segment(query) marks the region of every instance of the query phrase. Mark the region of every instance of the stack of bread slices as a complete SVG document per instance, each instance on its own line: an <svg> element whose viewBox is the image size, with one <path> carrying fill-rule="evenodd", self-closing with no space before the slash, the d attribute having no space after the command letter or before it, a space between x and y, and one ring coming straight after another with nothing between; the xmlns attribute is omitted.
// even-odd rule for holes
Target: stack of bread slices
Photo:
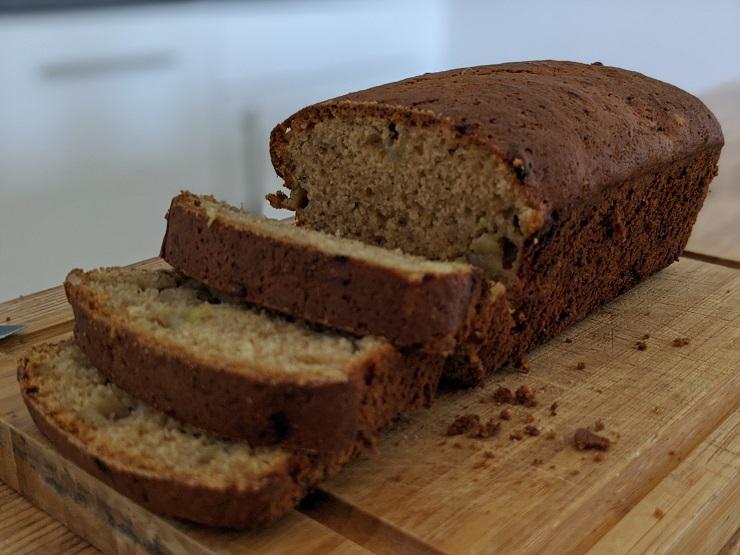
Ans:
<svg viewBox="0 0 740 555"><path fill-rule="evenodd" d="M72 270L64 285L75 316L74 341L37 347L21 363L19 374L24 398L38 426L66 456L113 487L155 511L214 526L247 527L266 524L288 511L311 489L376 440L378 433L398 416L431 403L447 357L470 328L483 297L495 299L503 315L508 317L503 288L491 288L478 269L468 263L433 261L248 214L211 198L182 193L172 201L161 255L175 269L161 270L113 268L90 271Z"/></svg>
<svg viewBox="0 0 740 555"><path fill-rule="evenodd" d="M399 416L432 403L440 377L463 384L479 384L488 373L523 354L672 261L682 252L717 165L723 137L715 119L701 102L683 91L633 72L603 66L560 62L525 62L430 74L327 101L301 110L275 129L270 140L273 163L291 193L268 195L273 206L295 210L295 225L251 215L209 197L183 193L172 200L161 255L173 268L159 271L118 268L70 272L64 286L75 315L74 340L38 347L20 361L18 375L24 400L39 428L63 454L95 476L153 511L215 526L243 528L269 524L297 504L306 493L376 441L381 430Z"/></svg>

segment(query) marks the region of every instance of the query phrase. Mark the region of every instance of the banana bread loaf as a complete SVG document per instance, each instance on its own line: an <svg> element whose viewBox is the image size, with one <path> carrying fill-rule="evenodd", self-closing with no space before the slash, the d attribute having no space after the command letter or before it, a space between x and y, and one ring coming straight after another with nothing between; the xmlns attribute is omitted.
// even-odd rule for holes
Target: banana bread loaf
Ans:
<svg viewBox="0 0 740 555"><path fill-rule="evenodd" d="M296 224L433 259L466 261L482 267L489 278L502 281L514 311L515 331L508 359L515 359L679 257L716 170L723 139L717 120L700 100L677 88L634 72L596 64L550 61L538 61L465 68L420 76L346 95L304 108L276 127L271 134L271 156L276 170L291 193L267 195L273 206L295 210ZM466 351L471 363L470 381L474 382L502 360L482 353L490 338L485 337ZM494 322L488 335L499 333Z"/></svg>
<svg viewBox="0 0 740 555"><path fill-rule="evenodd" d="M154 271L113 268L89 272L71 271L64 286L75 315L75 341L101 373L126 392L185 422L220 435L248 440L252 445L281 445L304 451L343 452L354 445L372 444L379 430L401 414L431 402L442 370L443 356L414 350L403 353L382 339L370 337L358 338L309 326L247 305L227 295L219 294L172 271Z"/></svg>
<svg viewBox="0 0 740 555"><path fill-rule="evenodd" d="M56 345L40 345L19 362L18 375L23 399L38 428L63 455L106 484L153 511L212 526L240 528L251 528L271 523L296 505L309 489L325 478L337 472L351 456L352 449L329 456L290 452L277 447L252 447L246 442L221 439L181 423L133 398L106 380L73 343L69 341Z"/></svg>
<svg viewBox="0 0 740 555"><path fill-rule="evenodd" d="M459 337L467 335L477 305L488 293L489 285L481 270L467 263L433 261L303 228L249 214L207 196L197 196L186 192L174 198L167 216L168 224L160 255L180 272L209 286L252 303L312 322L360 335L383 336L396 346L422 346L427 350L449 354ZM495 299L503 303L503 287L497 287Z"/></svg>

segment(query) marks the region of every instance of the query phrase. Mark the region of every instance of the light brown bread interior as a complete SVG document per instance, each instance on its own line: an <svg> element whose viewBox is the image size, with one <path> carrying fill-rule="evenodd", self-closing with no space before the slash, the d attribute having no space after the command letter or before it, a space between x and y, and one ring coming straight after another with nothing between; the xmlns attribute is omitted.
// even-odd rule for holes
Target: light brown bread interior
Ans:
<svg viewBox="0 0 740 555"><path fill-rule="evenodd" d="M442 128L419 127L408 123L369 116L344 117L340 114L316 122L312 126L297 133L286 132L284 146L293 172L290 177L291 197L285 204L298 210L299 222L309 227L435 259L467 261L483 268L491 278L504 279L511 275L524 239L538 225L537 214L518 193L516 177L510 167L481 147L465 144Z"/></svg>
<svg viewBox="0 0 740 555"><path fill-rule="evenodd" d="M223 440L183 424L143 404L103 378L82 353L71 341L57 346L45 346L30 353L26 368L33 368L31 387L34 401L61 429L77 438L87 452L109 463L142 474L168 478L176 482L193 483L215 489L258 490L269 475L284 468L290 456L289 452L276 448L252 448L246 442Z"/></svg>
<svg viewBox="0 0 740 555"><path fill-rule="evenodd" d="M82 297L95 304L94 309L115 326L132 331L184 357L270 383L283 382L302 384L347 381L349 372L364 360L390 347L384 341L369 337L358 338L317 329L244 304L228 296L215 293L170 271L146 271L131 269L109 269L90 272L73 271L68 277L68 287L79 288L87 293Z"/></svg>

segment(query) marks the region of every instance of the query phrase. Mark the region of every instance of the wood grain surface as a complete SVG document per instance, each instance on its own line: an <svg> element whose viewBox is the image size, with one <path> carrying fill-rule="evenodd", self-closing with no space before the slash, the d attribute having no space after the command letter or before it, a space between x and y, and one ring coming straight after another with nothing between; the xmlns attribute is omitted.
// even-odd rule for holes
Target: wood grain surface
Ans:
<svg viewBox="0 0 740 555"><path fill-rule="evenodd" d="M682 260L535 352L530 356L529 373L507 372L494 377L482 389L444 394L433 408L401 421L382 441L379 455L358 460L275 526L259 533L215 532L152 515L59 457L36 431L20 401L15 380L15 358L32 344L69 335L71 315L58 288L0 306L0 315L30 324L25 334L0 345L0 478L104 551L281 552L486 552L515 549L521 552L658 552L686 547L694 552L711 552L730 541L740 522L737 428L740 399L740 271L691 260ZM456 415L467 413L496 418L504 406L489 401L498 385L515 388L523 383L536 389L537 407L508 406L513 415L494 439L445 438L445 429ZM53 521L29 512L0 522L13 532L13 550L23 551L25 538L31 551L46 536L53 553L65 541L80 541ZM598 418L606 425L603 433L616 441L600 462L592 452L576 451L571 442L576 427L592 425ZM530 417L541 435L510 441L509 434L525 427ZM674 348L672 340L686 335L690 344ZM635 344L647 333L647 350L637 350ZM551 403L558 402L555 417L550 414ZM68 552L85 546L74 542Z"/></svg>

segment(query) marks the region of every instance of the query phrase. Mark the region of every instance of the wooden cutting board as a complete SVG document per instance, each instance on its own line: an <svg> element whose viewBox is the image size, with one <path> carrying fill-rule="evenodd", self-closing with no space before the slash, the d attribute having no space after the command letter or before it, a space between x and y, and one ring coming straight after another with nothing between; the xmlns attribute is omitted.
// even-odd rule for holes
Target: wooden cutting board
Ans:
<svg viewBox="0 0 740 555"><path fill-rule="evenodd" d="M103 551L167 553L304 552L338 553L353 552L590 552L599 553L658 552L712 553L730 545L740 525L740 271L684 259L531 354L528 374L512 371L497 374L483 388L443 394L431 410L421 411L397 424L381 441L378 454L355 461L296 510L268 530L247 533L214 531L152 515L58 456L35 429L19 397L15 380L15 359L32 344L69 335L72 315L59 288L0 305L0 318L29 324L25 334L0 344L0 479ZM504 406L513 413L495 438L445 437L446 428L458 414L497 418ZM615 442L602 457L572 447L574 429L593 425L599 419L605 424L602 433ZM501 385L514 389L523 383L535 389L539 405L530 408L492 403L492 392ZM540 435L509 439L528 424L538 427ZM672 346L674 338L689 337L688 345ZM637 350L637 341L645 341L646 350Z"/></svg>

